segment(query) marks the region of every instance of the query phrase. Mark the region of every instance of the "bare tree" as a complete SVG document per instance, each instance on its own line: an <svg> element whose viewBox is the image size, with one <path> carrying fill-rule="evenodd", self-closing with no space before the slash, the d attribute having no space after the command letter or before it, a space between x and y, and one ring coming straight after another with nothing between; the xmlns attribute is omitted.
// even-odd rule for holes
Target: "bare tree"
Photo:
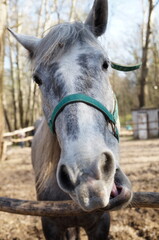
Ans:
<svg viewBox="0 0 159 240"><path fill-rule="evenodd" d="M148 106L152 106L159 107L159 40L157 34L157 33L153 28L153 36L151 44L150 53L151 62L149 64L149 71L147 83L147 88L148 94L146 99Z"/></svg>
<svg viewBox="0 0 159 240"><path fill-rule="evenodd" d="M149 5L148 16L147 24L146 29L145 43L143 44L142 53L142 62L141 73L139 82L140 86L139 101L139 107L141 107L145 106L145 90L146 80L148 73L148 69L147 65L148 59L148 54L150 41L151 29L151 21L152 13L154 9L157 5L159 2L158 0L156 3L153 3L153 0L148 0Z"/></svg>
<svg viewBox="0 0 159 240"><path fill-rule="evenodd" d="M69 19L70 21L74 20L74 16L75 8L76 0L72 0L71 2L71 6L69 15Z"/></svg>
<svg viewBox="0 0 159 240"><path fill-rule="evenodd" d="M5 30L6 16L6 12L7 4L6 0L0 0L0 21L1 25L0 30L0 159L2 159L3 147L3 102L3 80L4 62L4 49L5 41L4 43L5 35Z"/></svg>
<svg viewBox="0 0 159 240"><path fill-rule="evenodd" d="M15 88L16 90L15 83L15 77L14 72L13 61L13 57L12 48L10 47L9 50L9 55L10 69L11 85L12 87L11 92L13 104L13 108L14 112L13 117L13 121L14 129L17 129L18 128L17 115L17 110L16 97ZM8 34L8 38L10 46L11 46L12 45L11 42L11 36L12 35ZM8 127L10 124L8 125L7 123ZM11 127L10 128L11 130Z"/></svg>

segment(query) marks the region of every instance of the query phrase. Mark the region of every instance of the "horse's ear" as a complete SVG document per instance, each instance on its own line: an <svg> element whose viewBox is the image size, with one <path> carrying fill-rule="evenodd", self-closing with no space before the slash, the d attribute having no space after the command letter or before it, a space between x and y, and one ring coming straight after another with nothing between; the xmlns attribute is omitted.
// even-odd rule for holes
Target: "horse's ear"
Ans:
<svg viewBox="0 0 159 240"><path fill-rule="evenodd" d="M106 0L95 0L94 3L94 4L85 22L85 25L87 25L91 31L96 37L100 36L105 32L107 24L108 14L108 1Z"/></svg>
<svg viewBox="0 0 159 240"><path fill-rule="evenodd" d="M30 55L34 55L33 54L40 41L40 39L36 38L36 37L24 35L18 34L14 32L10 29L8 28L9 31L20 44L29 51Z"/></svg>

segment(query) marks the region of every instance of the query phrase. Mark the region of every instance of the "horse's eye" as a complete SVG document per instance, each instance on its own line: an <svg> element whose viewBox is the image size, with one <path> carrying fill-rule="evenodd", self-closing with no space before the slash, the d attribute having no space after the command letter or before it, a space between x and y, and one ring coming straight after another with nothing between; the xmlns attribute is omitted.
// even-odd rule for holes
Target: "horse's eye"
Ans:
<svg viewBox="0 0 159 240"><path fill-rule="evenodd" d="M102 68L105 70L107 70L109 65L107 61L105 60L103 63Z"/></svg>
<svg viewBox="0 0 159 240"><path fill-rule="evenodd" d="M42 85L42 81L37 75L33 75L33 79L35 83L39 85L39 86Z"/></svg>

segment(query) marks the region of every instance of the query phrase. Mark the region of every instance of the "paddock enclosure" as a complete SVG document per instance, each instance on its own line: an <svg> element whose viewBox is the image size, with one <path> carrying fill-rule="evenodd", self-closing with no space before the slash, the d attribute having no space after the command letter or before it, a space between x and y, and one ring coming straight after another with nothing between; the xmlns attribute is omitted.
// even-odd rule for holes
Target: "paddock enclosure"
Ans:
<svg viewBox="0 0 159 240"><path fill-rule="evenodd" d="M134 192L140 191L151 192L159 192L159 187L158 183L159 177L159 139L140 141L136 141L126 138L121 138L121 165L124 165L123 169L130 179L132 183ZM35 200L36 196L34 186L34 179L30 157L31 148L10 147L7 152L7 157L6 161L2 162L0 170L0 196L28 200ZM159 227L158 225L159 209L135 208L111 212L112 222L110 232L110 240L118 239L119 240L140 240L144 239L149 240L159 240ZM40 240L44 239L42 232L40 219L39 217L25 216L0 212L0 240ZM82 240L86 240L85 232L81 231Z"/></svg>

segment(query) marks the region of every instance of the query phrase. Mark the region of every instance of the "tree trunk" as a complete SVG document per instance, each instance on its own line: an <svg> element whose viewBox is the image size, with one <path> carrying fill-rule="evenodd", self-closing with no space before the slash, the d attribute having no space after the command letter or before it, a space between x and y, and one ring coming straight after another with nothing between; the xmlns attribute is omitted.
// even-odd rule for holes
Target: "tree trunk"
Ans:
<svg viewBox="0 0 159 240"><path fill-rule="evenodd" d="M16 60L17 72L18 94L18 102L19 112L19 116L20 128L23 128L24 126L24 112L23 99L22 82L21 74L20 63L20 55L19 44L17 41L16 46ZM19 31L19 16L18 7L16 4L16 14L17 14L16 18L17 34Z"/></svg>
<svg viewBox="0 0 159 240"><path fill-rule="evenodd" d="M14 120L13 118L14 130L18 129L17 114L16 98L15 89L15 81L14 70L13 63L12 50L13 49L9 48L9 54L10 66L11 70L10 68L10 75L12 84L11 95L12 93L13 107L13 112L14 110L13 114ZM10 45L11 47L10 35L9 33L9 39L8 37Z"/></svg>
<svg viewBox="0 0 159 240"><path fill-rule="evenodd" d="M3 113L3 80L4 62L4 46L5 32L6 14L6 8L7 4L5 0L0 0L0 21L1 25L0 30L0 160L2 159L3 149L3 130L4 126Z"/></svg>
<svg viewBox="0 0 159 240"><path fill-rule="evenodd" d="M73 17L75 9L76 0L72 0L71 3L71 7L69 15L69 21L75 20L74 19L74 15Z"/></svg>
<svg viewBox="0 0 159 240"><path fill-rule="evenodd" d="M7 111L5 107L3 105L3 109L5 121L9 132L12 132L12 128L10 123Z"/></svg>
<svg viewBox="0 0 159 240"><path fill-rule="evenodd" d="M41 0L40 8L38 14L38 20L36 30L36 36L39 36L40 35L40 31L42 26L42 12L46 6L46 2L48 1L45 0ZM34 83L33 90L32 102L31 109L31 115L30 120L31 124L33 124L35 120L34 117L35 116L34 112L35 106L37 102L36 96L37 90L37 85L35 84ZM45 31L45 20L44 22L43 28Z"/></svg>
<svg viewBox="0 0 159 240"><path fill-rule="evenodd" d="M23 116L24 116L23 105L23 95L22 91L21 80L22 80L20 74L19 58L19 47L17 42L16 46L17 52L16 61L17 69L17 73L18 89L18 101L19 111L19 115L20 127L22 128L24 127L24 123L23 125L24 121Z"/></svg>
<svg viewBox="0 0 159 240"><path fill-rule="evenodd" d="M146 33L146 39L144 45L143 43L142 56L142 63L140 79L139 83L140 85L139 102L139 106L140 108L144 106L145 106L145 91L146 79L148 72L147 64L148 56L148 51L150 38L151 32L151 18L154 7L153 4L153 0L149 0L149 8L148 19Z"/></svg>

